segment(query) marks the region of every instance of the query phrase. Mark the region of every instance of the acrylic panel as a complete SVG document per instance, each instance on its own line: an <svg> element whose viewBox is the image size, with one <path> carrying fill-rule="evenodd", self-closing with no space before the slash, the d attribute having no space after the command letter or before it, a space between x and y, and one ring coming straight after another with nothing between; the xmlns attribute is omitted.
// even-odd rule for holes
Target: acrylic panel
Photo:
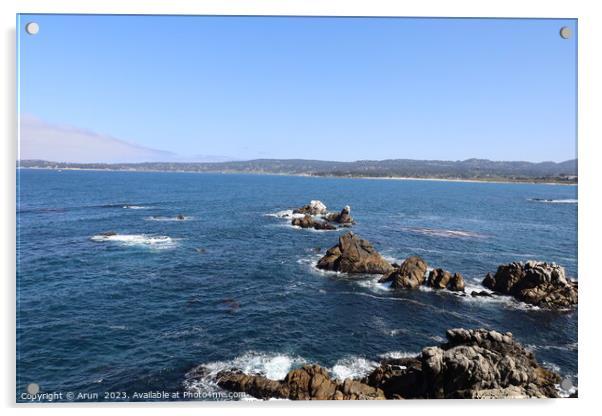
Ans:
<svg viewBox="0 0 602 416"><path fill-rule="evenodd" d="M79 402L379 399L412 399L576 397L578 384L577 141L577 20L545 19L217 16L17 15L18 112L17 209L17 298L16 401L21 402Z"/></svg>

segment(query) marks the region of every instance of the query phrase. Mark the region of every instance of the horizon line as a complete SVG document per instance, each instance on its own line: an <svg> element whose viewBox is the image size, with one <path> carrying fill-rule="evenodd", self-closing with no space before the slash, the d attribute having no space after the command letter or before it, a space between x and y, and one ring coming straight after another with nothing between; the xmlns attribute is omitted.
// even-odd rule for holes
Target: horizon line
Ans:
<svg viewBox="0 0 602 416"><path fill-rule="evenodd" d="M259 161L293 161L324 162L342 164L348 163L369 162L405 161L420 162L450 162L455 163L471 161L484 161L498 163L523 163L540 164L549 163L560 164L574 161L578 161L578 157L571 158L558 161L546 160L542 161L516 160L506 160L472 157L464 159L423 159L401 158L375 159L359 159L348 161L321 159L295 158L268 158L234 159L219 161L171 161L167 160L163 161L154 161L132 162L125 161L119 162L84 162L62 161L43 159L16 159L17 164L23 162L38 162L87 165L88 164L113 165L122 164L134 165L151 164L169 164L186 165L195 164L214 165L232 163L241 163Z"/></svg>

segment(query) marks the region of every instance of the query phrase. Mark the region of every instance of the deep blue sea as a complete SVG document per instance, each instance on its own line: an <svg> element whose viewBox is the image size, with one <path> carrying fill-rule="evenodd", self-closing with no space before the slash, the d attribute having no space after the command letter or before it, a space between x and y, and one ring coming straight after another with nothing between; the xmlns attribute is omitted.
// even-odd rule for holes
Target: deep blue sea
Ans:
<svg viewBox="0 0 602 416"><path fill-rule="evenodd" d="M187 381L186 372L205 362L215 369L235 366L281 379L288 369L304 362L320 363L340 378L367 373L379 357L412 354L442 342L448 327L484 327L510 332L535 352L537 359L577 384L577 312L552 312L530 308L511 299L486 299L429 290L395 291L376 283L376 277L319 272L313 265L345 230L320 231L295 229L278 214L318 198L334 211L348 204L357 223L352 230L369 241L390 261L418 254L431 266L462 273L468 281L468 293L501 264L532 259L558 262L565 267L568 275L577 279L577 186L481 183L410 180L368 180L259 175L28 170L19 169L18 174L17 238L17 397L33 381L44 391L100 392L126 392L130 401L132 392L201 390L215 387ZM118 234L109 238L99 235L109 230Z"/></svg>

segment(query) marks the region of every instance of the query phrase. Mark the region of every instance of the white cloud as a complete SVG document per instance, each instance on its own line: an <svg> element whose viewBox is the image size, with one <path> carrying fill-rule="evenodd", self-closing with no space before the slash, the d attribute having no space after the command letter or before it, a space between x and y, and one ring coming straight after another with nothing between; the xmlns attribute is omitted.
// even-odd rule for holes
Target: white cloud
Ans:
<svg viewBox="0 0 602 416"><path fill-rule="evenodd" d="M70 126L51 124L30 115L22 115L20 125L19 157L21 160L36 159L59 162L102 163L169 161L179 158L175 153L144 147L109 136Z"/></svg>

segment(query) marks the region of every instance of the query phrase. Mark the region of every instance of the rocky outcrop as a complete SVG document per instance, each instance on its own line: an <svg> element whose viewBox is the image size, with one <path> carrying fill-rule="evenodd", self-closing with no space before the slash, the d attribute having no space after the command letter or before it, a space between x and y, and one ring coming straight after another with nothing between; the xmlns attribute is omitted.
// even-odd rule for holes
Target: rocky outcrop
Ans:
<svg viewBox="0 0 602 416"><path fill-rule="evenodd" d="M226 390L244 392L254 397L262 399L275 398L297 400L380 400L385 399L384 393L379 389L367 385L357 380L347 379L342 382L331 379L327 370L317 365L305 365L305 366L289 371L284 380L272 380L260 375L248 375L238 370L228 370L219 372L216 377L217 384Z"/></svg>
<svg viewBox="0 0 602 416"><path fill-rule="evenodd" d="M362 239L350 231L339 238L338 244L328 250L324 256L317 262L317 267L324 270L337 271L349 273L387 274L393 271L393 267L378 253L368 241Z"/></svg>
<svg viewBox="0 0 602 416"><path fill-rule="evenodd" d="M430 271L427 281L428 286L434 289L446 289L454 291L464 291L465 285L464 280L462 275L458 273L453 274L453 275L449 272L440 268L436 269Z"/></svg>
<svg viewBox="0 0 602 416"><path fill-rule="evenodd" d="M564 268L553 263L529 261L525 263L517 262L499 266L495 275L487 274L482 283L485 287L499 293L512 296L521 301L540 307L553 309L568 308L578 303L578 283L567 278L566 277Z"/></svg>
<svg viewBox="0 0 602 416"><path fill-rule="evenodd" d="M450 282L447 287L448 290L460 292L464 292L465 288L465 284L463 276L459 273L454 273Z"/></svg>
<svg viewBox="0 0 602 416"><path fill-rule="evenodd" d="M481 329L470 330L462 329L447 330L447 342L439 346L424 348L418 357L396 360L385 360L363 381L374 387L382 389L387 398L523 398L530 397L559 397L555 386L560 380L559 375L540 366L532 354L514 340L511 333L503 333Z"/></svg>
<svg viewBox="0 0 602 416"><path fill-rule="evenodd" d="M559 375L540 366L532 353L514 340L512 334L483 329L459 329L447 330L447 342L438 346L426 347L416 357L383 360L371 373L359 380L348 378L343 381L332 379L327 370L317 365L306 365L289 371L284 380L271 380L261 375L248 375L237 369L224 370L211 377L213 381L226 390L243 392L260 399L276 398L298 400L398 399L465 398L482 399L505 398L533 398L558 397L557 385L560 381ZM189 373L191 378L206 378L210 371L200 365Z"/></svg>
<svg viewBox="0 0 602 416"><path fill-rule="evenodd" d="M293 214L305 214L313 216L318 215L323 215L327 214L327 209L326 205L322 202L318 200L311 200L310 203L302 207L293 210Z"/></svg>
<svg viewBox="0 0 602 416"><path fill-rule="evenodd" d="M312 200L309 204L293 210L291 225L303 228L312 228L320 230L333 230L337 228L337 225L343 227L349 227L355 223L354 219L350 215L351 210L350 206L346 205L340 213L332 212L328 212L326 205L318 200ZM290 218L291 214L285 213L280 215L284 218Z"/></svg>
<svg viewBox="0 0 602 416"><path fill-rule="evenodd" d="M405 260L400 266L379 280L380 283L391 282L391 287L396 288L415 289L424 283L427 269L427 263L421 258L417 256L411 256Z"/></svg>
<svg viewBox="0 0 602 416"><path fill-rule="evenodd" d="M347 226L354 224L355 222L353 218L350 214L352 208L348 205L342 209L340 213L332 213L327 215L326 218L329 221L333 222Z"/></svg>
<svg viewBox="0 0 602 416"><path fill-rule="evenodd" d="M324 221L315 220L310 214L306 214L302 217L294 218L291 222L292 226L297 226L303 228L312 228L318 230L335 230L336 227Z"/></svg>

